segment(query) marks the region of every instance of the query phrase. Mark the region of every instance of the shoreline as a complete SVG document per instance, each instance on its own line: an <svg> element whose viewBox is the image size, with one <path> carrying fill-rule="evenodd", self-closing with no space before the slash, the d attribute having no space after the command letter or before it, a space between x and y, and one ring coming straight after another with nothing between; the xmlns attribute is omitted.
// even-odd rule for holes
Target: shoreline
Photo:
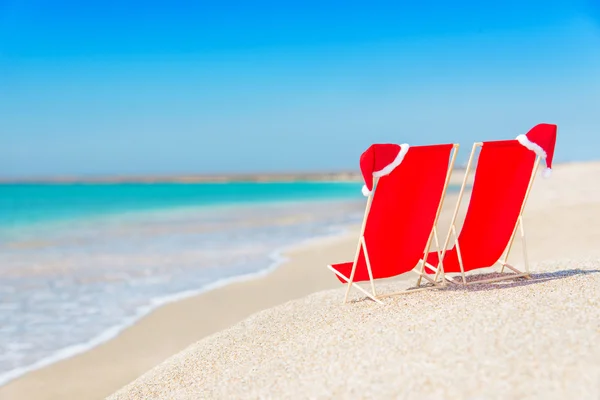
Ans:
<svg viewBox="0 0 600 400"><path fill-rule="evenodd" d="M188 296L176 298L155 307L132 324L119 331L115 336L82 351L13 378L0 386L0 398L21 399L99 399L107 396L175 353L181 351L201 337L209 336L238 322L257 312L309 294L321 290L339 287L339 281L333 278L325 266L332 261L329 253L324 254L324 262L316 263L314 272L307 274L299 270L297 254L312 253L314 249L325 247L343 248L337 253L345 255L354 252L356 225L347 225L342 231L308 239L274 250L271 254L275 259L271 265L253 276L231 280L223 285ZM291 276L295 276L299 282L291 288L286 288ZM60 385L55 382L69 380L69 385ZM270 290L269 296L263 296L264 290ZM232 303L232 297L239 300ZM118 368L113 365L116 360ZM99 370L104 372L99 376Z"/></svg>
<svg viewBox="0 0 600 400"><path fill-rule="evenodd" d="M138 323L161 307L187 299L195 297L235 284L261 279L272 273L291 259L285 254L329 240L341 240L350 234L354 225L346 225L340 231L325 235L305 239L295 243L273 250L268 256L270 263L266 268L250 273L217 280L199 289L194 289L157 297L151 298L147 304L139 308L134 315L121 323L104 330L87 341L69 346L56 351L51 355L40 360L28 366L22 367L0 374L0 389L11 382L30 373L87 352L118 337L122 332Z"/></svg>

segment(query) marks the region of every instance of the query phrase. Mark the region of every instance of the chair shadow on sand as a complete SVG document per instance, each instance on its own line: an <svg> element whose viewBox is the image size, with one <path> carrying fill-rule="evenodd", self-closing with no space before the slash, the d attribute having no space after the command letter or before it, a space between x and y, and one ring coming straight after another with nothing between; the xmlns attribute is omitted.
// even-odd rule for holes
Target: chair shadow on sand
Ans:
<svg viewBox="0 0 600 400"><path fill-rule="evenodd" d="M587 275L596 273L600 273L599 269L569 269L547 272L531 273L529 279L522 277L517 278L514 280L507 280L491 283L476 283L477 281L485 279L492 279L500 277L506 277L517 274L511 273L502 273L496 272L470 275L465 277L467 282L476 282L469 285L447 283L445 288L433 288L430 284L432 291L442 292L449 291L487 291L512 288L537 284L555 280L567 278L580 275ZM371 300L367 297L360 297L349 302L352 303L358 303ZM461 282L461 276L453 278L456 282ZM408 295L411 289L416 289L416 287L410 287L406 293Z"/></svg>
<svg viewBox="0 0 600 400"><path fill-rule="evenodd" d="M460 290L469 291L482 291L502 289L507 289L522 286L534 285L555 280L568 278L579 275L587 275L596 273L600 273L599 269L583 269L577 268L548 272L543 272L531 273L529 279L524 277L515 278L515 280L508 280L490 283L476 283L476 281L484 279L492 279L517 274L511 273L503 273L495 272L465 276L467 283L474 282L465 287L463 284L448 284L445 289L441 289L441 291L448 290L456 291ZM458 277L454 280L459 280L462 278Z"/></svg>
<svg viewBox="0 0 600 400"><path fill-rule="evenodd" d="M465 277L467 282L474 282L466 286L459 284L448 283L445 288L438 290L443 291L486 291L511 288L532 285L546 282L554 280L563 279L580 275L586 275L596 273L600 273L598 269L578 269L571 269L548 272L531 273L529 279L524 277L515 278L515 280L506 280L498 282L488 283L477 283L477 281L485 279L493 279L503 277L507 277L517 274L511 273L503 273L495 272L470 275ZM454 281L462 282L461 277L457 276Z"/></svg>

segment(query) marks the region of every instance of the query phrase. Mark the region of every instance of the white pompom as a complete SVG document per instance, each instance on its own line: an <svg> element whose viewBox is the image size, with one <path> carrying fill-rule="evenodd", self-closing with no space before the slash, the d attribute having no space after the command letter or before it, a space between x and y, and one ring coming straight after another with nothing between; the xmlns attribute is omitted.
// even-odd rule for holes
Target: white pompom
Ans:
<svg viewBox="0 0 600 400"><path fill-rule="evenodd" d="M362 190L362 194L366 197L371 196L369 195L373 192L369 191L369 190L366 185L363 185Z"/></svg>
<svg viewBox="0 0 600 400"><path fill-rule="evenodd" d="M549 168L545 168L543 172L542 173L542 177L545 178L549 178L552 174L552 170Z"/></svg>

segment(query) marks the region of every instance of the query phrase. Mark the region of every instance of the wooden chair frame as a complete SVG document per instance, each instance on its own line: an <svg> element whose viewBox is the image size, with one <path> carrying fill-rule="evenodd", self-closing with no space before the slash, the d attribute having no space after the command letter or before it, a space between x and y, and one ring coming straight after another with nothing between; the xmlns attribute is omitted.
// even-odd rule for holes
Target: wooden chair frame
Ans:
<svg viewBox="0 0 600 400"><path fill-rule="evenodd" d="M416 288L380 295L377 294L369 258L368 253L367 245L364 234L372 202L375 195L379 178L374 178L373 189L371 194L368 198L352 268L350 277L346 277L330 265L327 267L333 272L342 279L348 283L344 299L344 303L348 302L348 298L351 287L355 288L377 303L382 304L382 298L436 288L445 287L443 268L440 268L442 277L441 283L437 281L437 273L434 280L424 272L425 260L430 250L433 241L434 241L439 255L441 250L439 246L439 241L436 228L438 220L446 195L447 188L451 177L457 153L459 148L459 144L453 144L452 153L439 205L437 210L432 229L428 238L424 251L423 256L415 267L410 271L419 275L419 283ZM353 281L361 250L364 254L370 283L371 292L367 291L356 282ZM433 286L420 287L421 278L425 278Z"/></svg>
<svg viewBox="0 0 600 400"><path fill-rule="evenodd" d="M511 237L503 255L494 265L498 264L502 267L500 273L504 273L504 269L507 268L516 273L496 278L475 280L467 282L456 229L456 220L475 155L478 149L483 146L483 142L478 142L473 145L471 154L469 158L460 192L457 201L456 207L451 221L451 225L440 257L440 268L436 268L427 263L428 268L435 272L434 280L437 281L441 268L442 279L446 279L452 283L466 285L497 282L505 280L510 280L522 277L530 280L529 263L526 244L525 230L523 220L523 214L540 162L540 157L537 155L534 165L531 176L521 208ZM451 235L454 239L461 272L460 275L462 279L460 283L451 277L443 274L443 260L449 244ZM519 227L522 244L525 272L521 271L507 263L517 231ZM420 283L420 277L418 283Z"/></svg>

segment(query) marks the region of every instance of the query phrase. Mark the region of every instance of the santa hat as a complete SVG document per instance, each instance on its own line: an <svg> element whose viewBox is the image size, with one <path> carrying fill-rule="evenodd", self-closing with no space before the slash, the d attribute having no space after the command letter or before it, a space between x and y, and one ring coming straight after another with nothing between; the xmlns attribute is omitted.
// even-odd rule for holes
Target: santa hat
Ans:
<svg viewBox="0 0 600 400"><path fill-rule="evenodd" d="M360 167L365 183L362 189L363 196L368 196L372 193L373 187L373 178L378 178L389 174L401 163L409 149L409 144L373 144L360 156Z"/></svg>
<svg viewBox="0 0 600 400"><path fill-rule="evenodd" d="M554 152L557 133L557 125L543 123L535 126L526 135L520 134L516 139L524 146L535 153L538 156L545 160L546 167L542 174L546 178L551 175L551 171Z"/></svg>

